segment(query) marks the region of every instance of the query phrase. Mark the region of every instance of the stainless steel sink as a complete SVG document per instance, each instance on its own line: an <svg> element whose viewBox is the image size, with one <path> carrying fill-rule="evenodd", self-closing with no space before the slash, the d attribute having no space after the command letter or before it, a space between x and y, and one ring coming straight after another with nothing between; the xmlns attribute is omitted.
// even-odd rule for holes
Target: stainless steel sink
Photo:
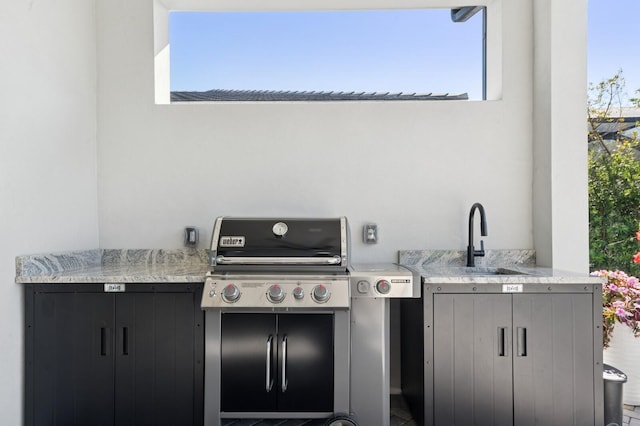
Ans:
<svg viewBox="0 0 640 426"><path fill-rule="evenodd" d="M526 273L517 270L499 267L467 267L465 268L461 268L465 273L476 276L480 275L484 276L509 275L527 275Z"/></svg>

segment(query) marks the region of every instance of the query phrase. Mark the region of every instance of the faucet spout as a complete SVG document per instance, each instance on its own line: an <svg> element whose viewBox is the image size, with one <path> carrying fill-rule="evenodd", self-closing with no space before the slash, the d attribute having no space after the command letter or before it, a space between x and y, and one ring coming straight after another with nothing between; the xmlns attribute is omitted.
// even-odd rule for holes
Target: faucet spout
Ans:
<svg viewBox="0 0 640 426"><path fill-rule="evenodd" d="M483 241L480 242L481 246L481 250L475 250L473 239L474 235L474 220L476 209L480 214L480 218L481 236L488 236L487 228L485 210L482 204L476 202L472 206L469 215L469 232L468 236L467 259L467 267L475 267L475 256L483 257L485 254Z"/></svg>

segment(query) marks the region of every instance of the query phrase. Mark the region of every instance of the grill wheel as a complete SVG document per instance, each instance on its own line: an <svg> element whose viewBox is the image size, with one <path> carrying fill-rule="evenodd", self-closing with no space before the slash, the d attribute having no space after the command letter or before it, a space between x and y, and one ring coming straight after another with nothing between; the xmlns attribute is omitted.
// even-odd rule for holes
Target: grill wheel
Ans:
<svg viewBox="0 0 640 426"><path fill-rule="evenodd" d="M332 418L326 423L326 426L358 426L358 424L351 418L347 416L336 416Z"/></svg>

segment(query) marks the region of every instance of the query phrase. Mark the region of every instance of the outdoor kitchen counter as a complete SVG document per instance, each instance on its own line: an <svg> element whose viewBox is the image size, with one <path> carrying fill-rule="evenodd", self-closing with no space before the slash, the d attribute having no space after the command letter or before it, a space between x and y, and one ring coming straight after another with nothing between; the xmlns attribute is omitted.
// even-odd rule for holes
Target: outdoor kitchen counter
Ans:
<svg viewBox="0 0 640 426"><path fill-rule="evenodd" d="M535 266L535 250L487 250L485 257L476 257L475 261L476 267L466 267L466 251L444 250L406 250L399 252L399 263L415 270L422 275L422 284L601 284L603 279L583 273L570 272Z"/></svg>
<svg viewBox="0 0 640 426"><path fill-rule="evenodd" d="M569 273L535 266L535 252L526 250L486 251L484 257L475 257L476 267L466 267L466 251L421 251L401 252L399 262L420 271L422 278L422 300L402 299L400 303L400 349L402 390L415 418L425 419L422 424L473 424L477 400L502 401L498 405L490 403L483 406L483 419L502 419L511 424L526 424L534 417L539 424L603 425L602 336L602 305L601 280L586 273Z"/></svg>
<svg viewBox="0 0 640 426"><path fill-rule="evenodd" d="M190 249L175 249L171 250L153 249L119 250L114 249L106 250L92 250L47 254L20 256L16 257L16 275L15 282L20 284L33 283L71 284L86 283L202 283L209 268L208 250Z"/></svg>

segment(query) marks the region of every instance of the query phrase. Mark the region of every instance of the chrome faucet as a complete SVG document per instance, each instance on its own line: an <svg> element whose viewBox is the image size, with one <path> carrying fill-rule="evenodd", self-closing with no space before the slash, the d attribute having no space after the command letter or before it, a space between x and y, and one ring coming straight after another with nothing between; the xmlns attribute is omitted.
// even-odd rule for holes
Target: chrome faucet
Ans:
<svg viewBox="0 0 640 426"><path fill-rule="evenodd" d="M474 203L471 208L469 215L469 229L467 253L467 267L475 267L475 257L478 256L480 257L485 256L484 246L484 242L480 240L481 249L476 251L473 243L474 225L474 215L476 210L479 210L480 214L481 236L488 236L487 229L486 220L484 207L479 203Z"/></svg>

